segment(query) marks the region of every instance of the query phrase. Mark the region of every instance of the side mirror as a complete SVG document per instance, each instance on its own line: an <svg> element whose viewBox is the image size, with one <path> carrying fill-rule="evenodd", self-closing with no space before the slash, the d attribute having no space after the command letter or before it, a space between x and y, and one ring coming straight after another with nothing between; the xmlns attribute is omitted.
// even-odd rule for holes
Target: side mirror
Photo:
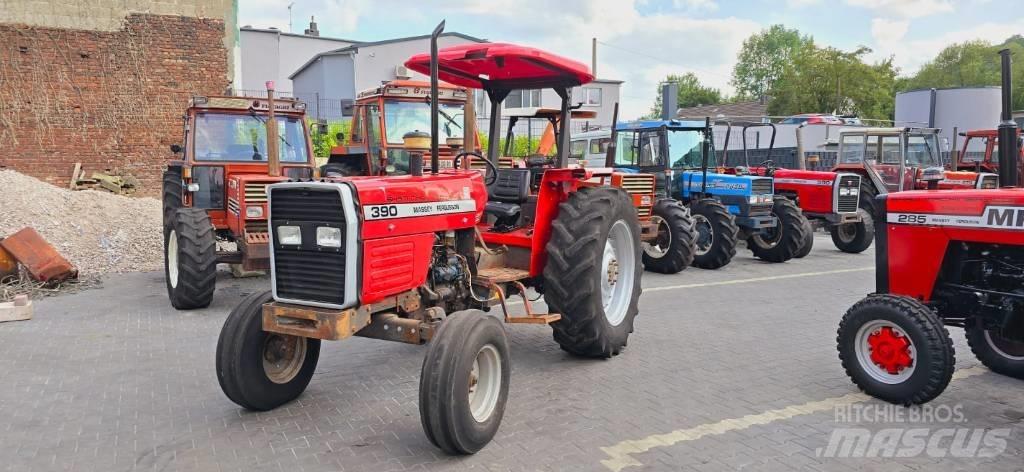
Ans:
<svg viewBox="0 0 1024 472"><path fill-rule="evenodd" d="M170 150L175 154L181 153L183 150L182 146L178 144L171 144L170 146Z"/></svg>
<svg viewBox="0 0 1024 472"><path fill-rule="evenodd" d="M339 143L344 141L345 137L345 134L342 132L338 132L336 135L336 139Z"/></svg>

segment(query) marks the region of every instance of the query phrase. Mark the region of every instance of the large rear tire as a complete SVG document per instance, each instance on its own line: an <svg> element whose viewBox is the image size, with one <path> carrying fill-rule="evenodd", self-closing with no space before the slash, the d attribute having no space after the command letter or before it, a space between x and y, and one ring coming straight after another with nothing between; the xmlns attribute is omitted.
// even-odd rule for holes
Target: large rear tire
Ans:
<svg viewBox="0 0 1024 472"><path fill-rule="evenodd" d="M702 199L691 204L690 209L694 220L697 233L696 250L693 265L705 269L718 269L728 264L735 255L739 229L735 221L735 217L729 213L725 206L715 199Z"/></svg>
<svg viewBox="0 0 1024 472"><path fill-rule="evenodd" d="M162 194L163 226L165 230L173 224L174 215L177 210L183 207L183 200L182 196L183 192L182 179L182 175L180 169L176 168L171 168L163 172Z"/></svg>
<svg viewBox="0 0 1024 472"><path fill-rule="evenodd" d="M840 225L834 225L829 228L830 234L835 245L840 251L850 253L860 253L870 247L874 238L874 220L872 214L866 209L862 207L856 211L860 217L860 221L855 223L848 223Z"/></svg>
<svg viewBox="0 0 1024 472"><path fill-rule="evenodd" d="M422 427L430 442L448 454L471 454L477 452L490 442L500 426L508 395L510 377L509 346L502 322L478 310L467 310L449 315L443 322L428 346L421 373L419 393L419 408Z"/></svg>
<svg viewBox="0 0 1024 472"><path fill-rule="evenodd" d="M794 256L796 258L804 258L812 251L814 242L814 235L815 229L813 225L810 221L805 219L806 223L805 230L805 236L800 249Z"/></svg>
<svg viewBox="0 0 1024 472"><path fill-rule="evenodd" d="M263 331L263 305L273 300L270 290L255 293L247 297L230 312L223 326L217 343L216 358L217 376L222 390L229 399L246 409L258 411L270 410L295 399L306 389L315 370L319 355L320 340Z"/></svg>
<svg viewBox="0 0 1024 472"><path fill-rule="evenodd" d="M1016 339L1006 336L1003 332L995 330L986 330L981 324L981 319L969 320L964 329L969 346L979 361L994 372L1019 379L1024 379L1024 341L1020 340L1022 332L1017 334Z"/></svg>
<svg viewBox="0 0 1024 472"><path fill-rule="evenodd" d="M847 374L858 387L866 393L889 402L906 405L926 403L939 395L951 381L955 365L953 342L942 322L934 312L917 300L908 297L891 295L871 295L854 304L845 314L840 324L837 335L839 357Z"/></svg>
<svg viewBox="0 0 1024 472"><path fill-rule="evenodd" d="M172 306L180 310L187 310L207 307L211 303L216 283L216 245L213 226L208 215L203 209L183 208L175 211L169 227L164 230L164 259L166 287Z"/></svg>
<svg viewBox="0 0 1024 472"><path fill-rule="evenodd" d="M655 203L652 211L653 219L658 225L658 239L651 243L643 243L643 264L645 269L664 274L676 274L692 264L695 254L696 233L693 220L688 209L679 202L671 199L662 199Z"/></svg>
<svg viewBox="0 0 1024 472"><path fill-rule="evenodd" d="M554 339L567 352L582 356L607 358L620 353L632 331L641 289L640 282L642 274L640 232L635 209L627 193L616 187L582 188L569 195L568 200L559 205L559 212L552 224L552 235L546 247L548 261L543 272L545 299L552 312L561 313L562 319L552 324Z"/></svg>
<svg viewBox="0 0 1024 472"><path fill-rule="evenodd" d="M335 176L346 177L363 175L363 173L359 166L351 163L343 162L337 163L328 163L321 166L321 175L325 177Z"/></svg>
<svg viewBox="0 0 1024 472"><path fill-rule="evenodd" d="M755 257L765 261L778 263L785 262L795 257L804 244L806 236L806 229L809 224L799 208L790 200L784 197L776 197L773 203L772 212L778 222L777 227L765 229L762 233L752 235L747 241L747 245Z"/></svg>

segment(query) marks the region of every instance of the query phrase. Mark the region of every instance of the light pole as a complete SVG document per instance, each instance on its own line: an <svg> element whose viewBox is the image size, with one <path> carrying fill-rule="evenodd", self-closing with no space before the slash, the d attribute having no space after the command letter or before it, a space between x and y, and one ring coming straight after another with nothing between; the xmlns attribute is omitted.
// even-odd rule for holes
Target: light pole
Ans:
<svg viewBox="0 0 1024 472"><path fill-rule="evenodd" d="M292 26L292 8L295 2L291 2L287 7L289 15L289 33L293 33Z"/></svg>

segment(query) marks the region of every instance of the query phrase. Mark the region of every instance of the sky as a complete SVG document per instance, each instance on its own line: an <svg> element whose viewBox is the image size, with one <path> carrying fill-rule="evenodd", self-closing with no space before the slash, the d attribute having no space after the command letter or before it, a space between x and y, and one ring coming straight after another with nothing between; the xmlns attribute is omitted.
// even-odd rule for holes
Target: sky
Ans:
<svg viewBox="0 0 1024 472"><path fill-rule="evenodd" d="M872 49L871 61L892 57L903 75L911 75L947 45L977 38L997 43L1014 34L1024 34L1024 0L588 0L415 0L239 0L239 25L289 30L289 7L292 3L292 31L300 34L314 15L322 36L367 41L428 34L439 21L446 20L446 29L493 41L512 42L537 47L590 64L592 38L598 38L598 78L624 80L619 113L626 119L639 117L651 108L659 82L669 74L695 73L703 83L731 95L734 91L730 81L733 64L744 39L773 24L781 24L813 37L816 43L850 51L862 45Z"/></svg>

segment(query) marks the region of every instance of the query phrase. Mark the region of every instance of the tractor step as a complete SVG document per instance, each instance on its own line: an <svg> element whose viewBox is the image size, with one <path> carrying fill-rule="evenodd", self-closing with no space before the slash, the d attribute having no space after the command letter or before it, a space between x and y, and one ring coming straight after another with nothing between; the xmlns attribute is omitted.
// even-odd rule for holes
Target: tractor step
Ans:
<svg viewBox="0 0 1024 472"><path fill-rule="evenodd" d="M521 316L508 317L506 321L508 323L531 324L550 324L560 320L562 315L555 313L550 313L548 314L544 314Z"/></svg>
<svg viewBox="0 0 1024 472"><path fill-rule="evenodd" d="M494 268L480 269L475 278L477 284L485 285L513 282L529 278L529 271L504 267L496 267Z"/></svg>

